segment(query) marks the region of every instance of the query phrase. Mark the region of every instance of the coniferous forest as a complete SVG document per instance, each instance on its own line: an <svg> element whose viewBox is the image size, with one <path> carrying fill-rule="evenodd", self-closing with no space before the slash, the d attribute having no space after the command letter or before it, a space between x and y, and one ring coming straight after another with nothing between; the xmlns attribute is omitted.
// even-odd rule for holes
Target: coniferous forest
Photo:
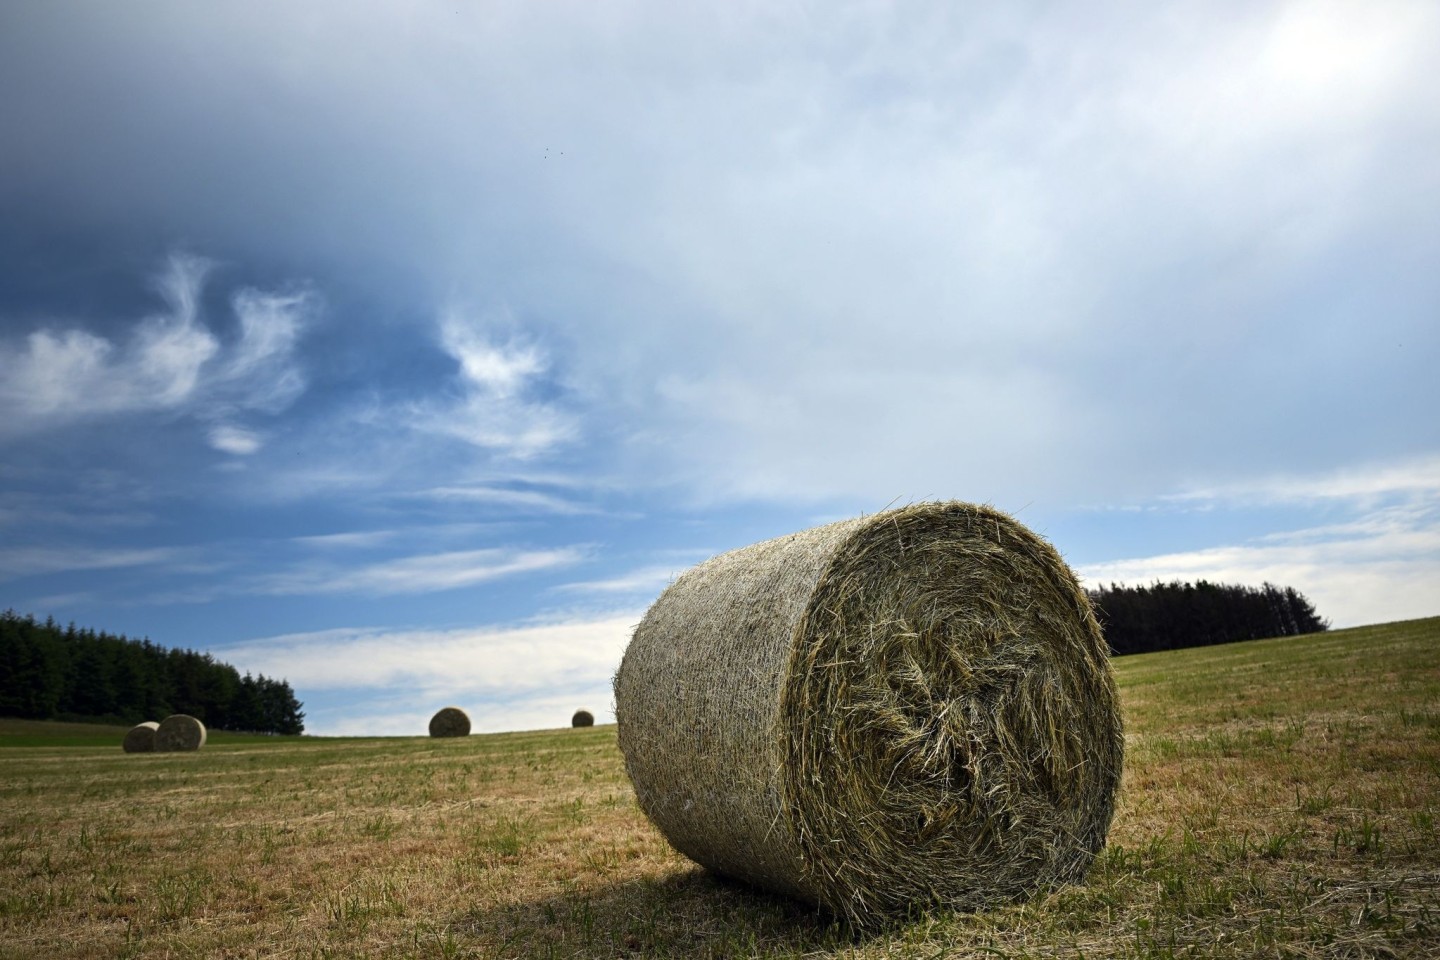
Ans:
<svg viewBox="0 0 1440 960"><path fill-rule="evenodd" d="M1087 591L1112 652L1121 655L1326 631L1330 623L1319 617L1311 603L1295 589L1266 583L1262 588L1212 583L1202 580L1194 584L1176 581L1145 586L1111 586Z"/></svg>
<svg viewBox="0 0 1440 960"><path fill-rule="evenodd" d="M181 713L193 716L214 729L296 735L303 731L304 712L287 682L262 676L240 675L234 667L217 661L210 655L183 649L168 649L150 642L69 626L61 628L50 618L43 623L9 609L0 615L0 716L135 723Z"/></svg>

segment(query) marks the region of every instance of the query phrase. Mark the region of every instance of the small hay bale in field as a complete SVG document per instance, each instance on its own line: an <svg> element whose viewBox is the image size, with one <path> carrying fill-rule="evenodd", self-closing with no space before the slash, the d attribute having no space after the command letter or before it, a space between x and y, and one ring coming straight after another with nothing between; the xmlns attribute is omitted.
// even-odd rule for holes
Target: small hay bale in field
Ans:
<svg viewBox="0 0 1440 960"><path fill-rule="evenodd" d="M581 709L576 711L572 718L572 728L589 727L594 726L594 716L589 710Z"/></svg>
<svg viewBox="0 0 1440 960"><path fill-rule="evenodd" d="M153 721L145 721L131 728L126 734L123 740L122 747L125 753L155 752L156 748L156 732L160 723Z"/></svg>
<svg viewBox="0 0 1440 960"><path fill-rule="evenodd" d="M718 556L688 571L660 595L637 628L614 681L618 738L641 807L677 849L713 871L829 908L863 927L931 905L962 910L986 907L1082 877L1107 836L1122 768L1123 732L1108 651L1086 597L1057 551L1018 522L988 507L948 502L920 504L815 528Z"/></svg>
<svg viewBox="0 0 1440 960"><path fill-rule="evenodd" d="M195 717L178 713L168 717L158 725L155 734L155 750L159 752L172 752L195 751L204 746L207 738L207 731L205 725Z"/></svg>
<svg viewBox="0 0 1440 960"><path fill-rule="evenodd" d="M468 716L462 709L454 706L442 708L431 718L429 725L429 736L434 737L461 737L468 736L471 730L471 722Z"/></svg>

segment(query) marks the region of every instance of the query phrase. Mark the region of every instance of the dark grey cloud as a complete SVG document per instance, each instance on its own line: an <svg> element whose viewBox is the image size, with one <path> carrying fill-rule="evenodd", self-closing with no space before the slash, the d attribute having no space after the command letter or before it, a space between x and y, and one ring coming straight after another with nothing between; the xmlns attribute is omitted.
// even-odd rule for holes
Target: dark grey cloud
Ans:
<svg viewBox="0 0 1440 960"><path fill-rule="evenodd" d="M1434 364L1440 296L1436 208L1440 107L1428 74L1440 27L1427 4L1187 4L1077 12L1037 5L990 7L740 4L698 13L661 4L561 5L146 4L118 7L58 3L8 9L0 49L0 125L22 133L0 159L1 245L32 265L13 281L27 310L0 303L10 337L29 332L33 307L75 275L111 290L139 258L183 245L228 264L237 283L303 277L324 294L332 316L304 347L312 386L290 425L316 454L294 469L313 479L393 472L342 457L351 430L392 461L486 463L475 437L533 437L568 470L621 482L679 484L698 497L918 497L961 490L981 500L1152 495L1190 481L1420 454L1436 447ZM518 330L545 361L522 405L468 388L440 319L453 313L510 319L475 335L500 350ZM464 415L467 395L493 414L480 433L451 430L444 456L406 434L421 420Z"/></svg>

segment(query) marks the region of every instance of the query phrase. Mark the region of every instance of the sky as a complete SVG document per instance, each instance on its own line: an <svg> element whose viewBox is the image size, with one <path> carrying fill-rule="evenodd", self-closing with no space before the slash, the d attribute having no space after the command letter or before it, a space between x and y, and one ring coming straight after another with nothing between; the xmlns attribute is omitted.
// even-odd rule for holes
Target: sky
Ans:
<svg viewBox="0 0 1440 960"><path fill-rule="evenodd" d="M1440 6L1430 2L919 3L409 2L0 2L0 607L196 650L292 684L315 734L419 734L440 705L463 706L479 731L565 727L576 708L613 718L610 681L634 626L666 583L707 556L821 523L924 500L958 499L1002 508L1051 541L1088 585L1198 579L1295 587L1337 628L1440 614L1440 39Z"/></svg>

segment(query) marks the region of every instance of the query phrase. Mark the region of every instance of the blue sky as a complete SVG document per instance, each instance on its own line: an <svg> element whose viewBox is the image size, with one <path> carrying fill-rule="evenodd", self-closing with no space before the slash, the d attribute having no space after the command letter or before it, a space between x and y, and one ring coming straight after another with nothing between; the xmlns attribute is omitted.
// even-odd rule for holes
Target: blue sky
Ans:
<svg viewBox="0 0 1440 960"><path fill-rule="evenodd" d="M581 706L610 719L609 681L635 622L672 576L718 551L901 502L953 498L997 505L1049 538L1089 583L1180 578L1294 585L1338 626L1440 614L1440 90L1440 8L1428 2L1012 4L670 3L73 3L0 4L0 607L193 648L293 683L314 733L418 733L441 704L465 706L480 731L560 726Z"/></svg>

